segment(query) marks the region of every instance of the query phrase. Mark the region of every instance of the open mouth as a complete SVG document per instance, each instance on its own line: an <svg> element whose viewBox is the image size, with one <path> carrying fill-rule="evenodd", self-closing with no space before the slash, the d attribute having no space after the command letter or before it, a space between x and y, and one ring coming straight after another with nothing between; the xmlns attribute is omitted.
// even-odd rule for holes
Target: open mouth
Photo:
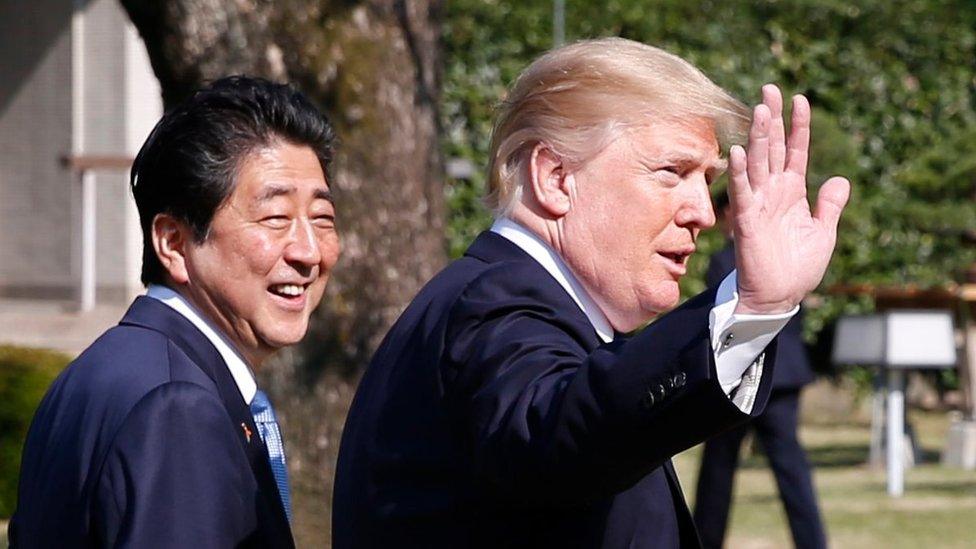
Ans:
<svg viewBox="0 0 976 549"><path fill-rule="evenodd" d="M285 284L277 284L271 285L268 289L269 292L280 297L290 300L298 300L304 296L308 285L306 284L296 284L289 283Z"/></svg>
<svg viewBox="0 0 976 549"><path fill-rule="evenodd" d="M659 256L660 255L665 258L678 265L683 266L690 255L690 253L675 253L659 252Z"/></svg>

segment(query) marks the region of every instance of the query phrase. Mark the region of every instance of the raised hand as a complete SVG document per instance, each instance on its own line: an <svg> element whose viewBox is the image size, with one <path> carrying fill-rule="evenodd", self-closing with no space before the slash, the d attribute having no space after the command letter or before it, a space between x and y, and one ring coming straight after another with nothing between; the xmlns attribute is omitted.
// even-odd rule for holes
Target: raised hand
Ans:
<svg viewBox="0 0 976 549"><path fill-rule="evenodd" d="M763 102L755 107L747 151L738 145L730 149L730 182L731 222L734 235L739 299L736 313L766 314L787 312L800 303L804 296L820 284L834 248L838 221L850 195L850 183L843 177L831 177L820 187L815 211L811 213L806 194L806 174L810 135L810 106L803 95L793 97L790 137L786 140L783 116L783 98L777 86L769 84L762 88Z"/></svg>

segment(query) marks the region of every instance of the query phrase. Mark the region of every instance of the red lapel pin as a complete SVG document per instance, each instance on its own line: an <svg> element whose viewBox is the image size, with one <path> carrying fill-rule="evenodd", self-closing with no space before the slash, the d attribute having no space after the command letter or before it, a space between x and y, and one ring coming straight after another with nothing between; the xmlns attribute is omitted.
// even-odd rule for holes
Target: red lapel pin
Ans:
<svg viewBox="0 0 976 549"><path fill-rule="evenodd" d="M252 432L244 422L243 423L242 421L241 426L245 434L247 443L249 443L251 439L252 433Z"/></svg>

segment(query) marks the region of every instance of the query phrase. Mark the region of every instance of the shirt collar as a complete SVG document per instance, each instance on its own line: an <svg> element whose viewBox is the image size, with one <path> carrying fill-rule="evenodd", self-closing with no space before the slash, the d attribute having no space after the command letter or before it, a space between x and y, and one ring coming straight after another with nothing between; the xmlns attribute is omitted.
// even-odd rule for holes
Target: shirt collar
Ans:
<svg viewBox="0 0 976 549"><path fill-rule="evenodd" d="M559 255L550 247L529 230L508 218L502 217L495 220L490 230L512 242L528 254L548 272L564 289L576 303L585 315L601 340L606 344L614 340L614 331L608 320Z"/></svg>
<svg viewBox="0 0 976 549"><path fill-rule="evenodd" d="M255 378L247 364L225 337L200 314L195 307L180 294L165 286L149 284L146 296L159 300L179 313L192 323L214 346L220 354L234 379L246 404L250 405L257 390Z"/></svg>

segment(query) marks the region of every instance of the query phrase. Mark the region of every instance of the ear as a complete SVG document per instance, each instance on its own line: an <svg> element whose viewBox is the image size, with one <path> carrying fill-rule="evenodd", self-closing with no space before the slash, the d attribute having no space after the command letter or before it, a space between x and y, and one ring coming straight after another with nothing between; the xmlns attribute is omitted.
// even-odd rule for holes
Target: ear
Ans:
<svg viewBox="0 0 976 549"><path fill-rule="evenodd" d="M535 145L531 153L529 165L530 190L536 202L545 213L554 218L560 218L566 215L570 209L570 186L572 182L572 177L568 172L562 158L545 144L541 143Z"/></svg>
<svg viewBox="0 0 976 549"><path fill-rule="evenodd" d="M192 231L185 223L167 214L157 214L154 218L152 224L152 239L156 255L162 265L174 282L178 284L184 284L188 282L189 278L186 262L187 246L191 243Z"/></svg>

